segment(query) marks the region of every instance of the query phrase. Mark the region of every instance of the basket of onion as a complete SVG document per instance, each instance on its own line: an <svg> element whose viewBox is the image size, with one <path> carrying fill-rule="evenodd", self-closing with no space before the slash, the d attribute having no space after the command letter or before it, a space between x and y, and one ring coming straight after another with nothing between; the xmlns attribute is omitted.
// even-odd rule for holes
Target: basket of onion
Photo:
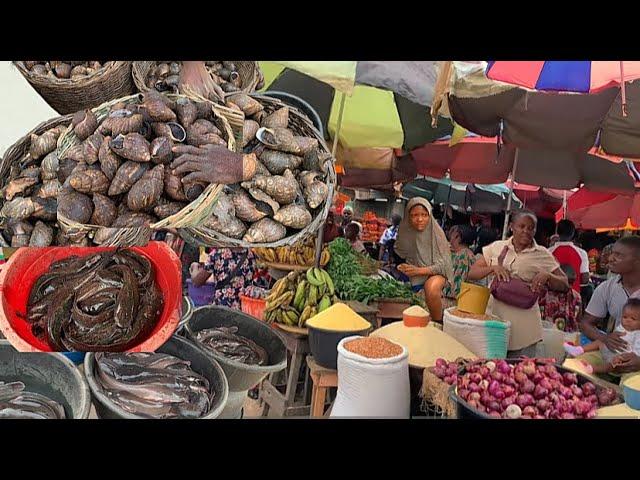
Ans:
<svg viewBox="0 0 640 480"><path fill-rule="evenodd" d="M514 419L587 419L595 417L598 408L623 402L621 396L615 389L593 383L586 377L555 364L554 359L477 360L458 368L458 364L450 365L445 359L438 359L434 368L434 373L452 386L450 392L451 398L457 403L457 417L485 419L497 418Z"/></svg>

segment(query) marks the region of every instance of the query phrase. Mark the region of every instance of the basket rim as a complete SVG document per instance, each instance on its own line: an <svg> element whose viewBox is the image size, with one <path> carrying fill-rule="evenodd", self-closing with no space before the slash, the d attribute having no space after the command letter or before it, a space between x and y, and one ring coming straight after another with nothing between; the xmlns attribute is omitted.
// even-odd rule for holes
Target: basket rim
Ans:
<svg viewBox="0 0 640 480"><path fill-rule="evenodd" d="M58 221L63 230L73 230L77 232L91 233L106 228L138 234L148 229L152 232L158 230L183 227L182 223L189 223L191 213L202 206L200 214L205 214L212 209L219 194L223 190L223 185L215 184L209 184L198 198L187 205L177 213L145 227L105 227L88 224L82 224L69 220L58 212ZM196 98L186 94L160 94L172 99L186 98L197 103L207 102L211 105L213 114L222 124L227 135L227 147L233 151L235 147L235 140L228 121L213 108L215 104L210 101ZM65 154L71 147L81 143L73 131L73 127L69 125L66 130L59 137L56 150L59 158L63 158ZM138 92L128 96L111 100L91 109L100 120L107 115L112 105L122 102L131 103L141 99L142 93ZM202 223L202 219L196 223Z"/></svg>
<svg viewBox="0 0 640 480"><path fill-rule="evenodd" d="M146 77L152 65L158 63L158 61L134 61L132 64L132 76L136 89L141 92L156 90L147 86L145 82ZM238 93L250 93L254 92L259 81L259 70L260 70L258 61L238 60L233 62L252 63L252 70L251 75L247 77L247 85L245 86L243 81L243 86Z"/></svg>
<svg viewBox="0 0 640 480"><path fill-rule="evenodd" d="M99 81L105 76L117 70L129 67L133 62L129 61L114 61L110 64L102 67L94 72L79 79L61 79L57 77L52 77L33 74L26 67L23 61L13 61L13 63L24 77L32 84L42 86L54 86L64 88L76 88L90 85Z"/></svg>

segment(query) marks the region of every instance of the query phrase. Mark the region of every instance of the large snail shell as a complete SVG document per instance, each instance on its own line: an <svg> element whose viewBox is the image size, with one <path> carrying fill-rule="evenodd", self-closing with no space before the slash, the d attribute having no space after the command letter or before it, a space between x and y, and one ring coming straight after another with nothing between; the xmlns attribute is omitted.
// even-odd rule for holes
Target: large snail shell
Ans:
<svg viewBox="0 0 640 480"><path fill-rule="evenodd" d="M295 170L302 164L302 157L296 155L269 149L264 149L260 156L260 161L264 164L271 174L280 175L284 173L286 169Z"/></svg>
<svg viewBox="0 0 640 480"><path fill-rule="evenodd" d="M113 196L127 192L140 179L147 169L147 165L132 161L127 161L119 167L114 177L108 190L108 195Z"/></svg>
<svg viewBox="0 0 640 480"><path fill-rule="evenodd" d="M32 232L29 242L29 247L45 247L50 246L53 241L53 229L42 222L38 221L35 226Z"/></svg>
<svg viewBox="0 0 640 480"><path fill-rule="evenodd" d="M127 109L118 109L111 111L106 119L102 123L99 130L104 134L114 137L121 134L125 135L129 133L137 132L143 127L144 118L142 114L133 112Z"/></svg>
<svg viewBox="0 0 640 480"><path fill-rule="evenodd" d="M69 177L69 184L77 191L84 193L106 193L109 187L110 182L106 175L100 170L86 169L88 170L72 173Z"/></svg>
<svg viewBox="0 0 640 480"><path fill-rule="evenodd" d="M155 218L152 216L143 212L126 212L126 213L119 215L112 225L112 227L117 228L148 227L155 222Z"/></svg>
<svg viewBox="0 0 640 480"><path fill-rule="evenodd" d="M173 122L162 123L160 122L156 122L151 125L152 129L156 136L161 137L166 137L170 139L175 142L184 142L187 137L187 134L184 128L179 123Z"/></svg>
<svg viewBox="0 0 640 480"><path fill-rule="evenodd" d="M19 221L28 219L36 210L36 203L30 198L19 197L5 203L0 211L0 217L3 217Z"/></svg>
<svg viewBox="0 0 640 480"><path fill-rule="evenodd" d="M38 183L38 178L28 177L22 177L10 181L4 189L3 188L5 200L10 201L17 195L22 194L28 189Z"/></svg>
<svg viewBox="0 0 640 480"><path fill-rule="evenodd" d="M265 218L253 224L248 230L243 239L244 241L254 243L269 243L278 241L286 236L286 227L279 223L269 218Z"/></svg>
<svg viewBox="0 0 640 480"><path fill-rule="evenodd" d="M255 138L257 132L260 127L256 121L248 119L244 121L243 128L243 137L242 146L243 148L250 142Z"/></svg>
<svg viewBox="0 0 640 480"><path fill-rule="evenodd" d="M29 153L34 160L40 159L42 157L55 150L59 134L57 130L52 129L45 132L39 136L32 133L30 137L31 140Z"/></svg>
<svg viewBox="0 0 640 480"><path fill-rule="evenodd" d="M154 209L154 214L160 218L160 219L164 219L177 213L187 206L187 202L169 202L156 206Z"/></svg>
<svg viewBox="0 0 640 480"><path fill-rule="evenodd" d="M114 202L106 196L95 192L93 196L94 210L90 222L91 224L106 227L111 227L117 216L117 209Z"/></svg>
<svg viewBox="0 0 640 480"><path fill-rule="evenodd" d="M265 192L277 202L282 205L291 203L296 199L298 187L297 181L290 171L286 170L283 176L275 176L266 177L262 176L254 177L253 181L253 185Z"/></svg>
<svg viewBox="0 0 640 480"><path fill-rule="evenodd" d="M83 110L75 113L72 120L72 124L76 135L81 141L87 139L90 135L94 133L98 126L96 115L90 110Z"/></svg>
<svg viewBox="0 0 640 480"><path fill-rule="evenodd" d="M46 181L52 179L57 178L58 174L59 165L59 161L56 150L45 156L41 164L41 171L42 179Z"/></svg>
<svg viewBox="0 0 640 480"><path fill-rule="evenodd" d="M193 123L197 119L198 115L198 110L196 106L193 102L188 99L181 98L176 101L177 107L176 106L177 115L179 122L185 127L187 127Z"/></svg>
<svg viewBox="0 0 640 480"><path fill-rule="evenodd" d="M260 142L275 150L300 155L302 154L302 150L291 130L284 128L266 128L262 127L257 131L256 136Z"/></svg>
<svg viewBox="0 0 640 480"><path fill-rule="evenodd" d="M104 139L104 137L101 133L97 132L88 137L83 143L83 155L84 161L88 164L93 164L98 161L98 157L99 151Z"/></svg>
<svg viewBox="0 0 640 480"><path fill-rule="evenodd" d="M126 159L139 162L148 162L151 160L150 145L148 141L141 135L137 133L130 133L125 135L119 135L111 140L110 147L116 154Z"/></svg>
<svg viewBox="0 0 640 480"><path fill-rule="evenodd" d="M165 136L159 136L154 139L151 143L150 147L151 159L154 163L159 164L166 164L170 163L173 157L172 149L173 143L171 139Z"/></svg>
<svg viewBox="0 0 640 480"><path fill-rule="evenodd" d="M135 211L145 210L155 205L162 194L164 182L164 165L157 165L152 169L144 173L140 180L134 184L127 194L127 205L130 210Z"/></svg>
<svg viewBox="0 0 640 480"><path fill-rule="evenodd" d="M106 136L103 140L98 153L98 157L100 164L100 168L109 180L113 180L114 177L120 165L120 158L110 149L109 144L111 140L111 136Z"/></svg>
<svg viewBox="0 0 640 480"><path fill-rule="evenodd" d="M166 103L161 94L154 91L150 91L143 94L143 99L142 105L153 122L173 122L177 119L176 115Z"/></svg>
<svg viewBox="0 0 640 480"><path fill-rule="evenodd" d="M189 201L184 191L182 182L180 177L174 174L172 170L166 170L164 178L164 185L165 191L168 197L174 200L186 202Z"/></svg>
<svg viewBox="0 0 640 480"><path fill-rule="evenodd" d="M292 204L283 207L275 214L274 219L289 228L300 229L304 228L310 224L312 220L311 214L304 206Z"/></svg>
<svg viewBox="0 0 640 480"><path fill-rule="evenodd" d="M289 121L289 108L286 106L277 110L263 119L260 126L267 128L287 128Z"/></svg>
<svg viewBox="0 0 640 480"><path fill-rule="evenodd" d="M328 186L324 182L318 181L314 181L306 187L305 186L304 192L304 196L310 208L314 209L320 206L327 199L328 195Z"/></svg>
<svg viewBox="0 0 640 480"><path fill-rule="evenodd" d="M48 198L57 198L61 190L62 186L58 179L54 177L54 179L46 181L35 191L34 196L45 199Z"/></svg>
<svg viewBox="0 0 640 480"><path fill-rule="evenodd" d="M242 238L247 229L244 223L235 217L229 216L223 219L213 215L204 223L203 227L209 228L226 236L231 238L238 239Z"/></svg>
<svg viewBox="0 0 640 480"><path fill-rule="evenodd" d="M237 218L243 221L253 223L267 216L267 213L261 211L257 208L255 203L247 193L245 190L241 189L231 195L231 196L235 209Z"/></svg>
<svg viewBox="0 0 640 480"><path fill-rule="evenodd" d="M85 224L90 221L93 211L93 202L88 196L78 192L64 193L58 197L58 207L57 205L58 214L70 220L78 223Z"/></svg>
<svg viewBox="0 0 640 480"><path fill-rule="evenodd" d="M242 93L240 94L235 94L228 97L228 102L232 103L238 107L244 112L245 116L249 117L264 109L263 105L253 98L246 94Z"/></svg>

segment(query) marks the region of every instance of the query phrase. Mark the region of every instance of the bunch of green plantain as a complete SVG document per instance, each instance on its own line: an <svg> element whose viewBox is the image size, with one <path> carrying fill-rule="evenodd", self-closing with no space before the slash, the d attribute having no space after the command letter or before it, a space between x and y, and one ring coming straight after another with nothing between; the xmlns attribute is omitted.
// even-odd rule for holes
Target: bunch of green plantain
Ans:
<svg viewBox="0 0 640 480"><path fill-rule="evenodd" d="M328 308L339 301L335 293L334 283L328 273L324 270L313 266L305 272L297 272L293 271L275 283L270 293L266 298L265 320L269 323L274 322L291 326L304 327L307 320Z"/></svg>

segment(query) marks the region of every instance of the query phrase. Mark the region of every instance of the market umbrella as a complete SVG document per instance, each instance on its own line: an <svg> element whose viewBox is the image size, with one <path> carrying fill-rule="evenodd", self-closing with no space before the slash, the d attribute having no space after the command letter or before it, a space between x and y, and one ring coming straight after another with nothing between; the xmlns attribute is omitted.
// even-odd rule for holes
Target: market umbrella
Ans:
<svg viewBox="0 0 640 480"><path fill-rule="evenodd" d="M629 222L633 225L640 225L640 191L630 195L620 195L603 192L595 192L586 188L581 188L567 201L567 218L574 222L578 228L589 229L616 229L625 227Z"/></svg>
<svg viewBox="0 0 640 480"><path fill-rule="evenodd" d="M341 101L345 99L341 125L338 134L338 140L346 149L377 147L410 149L451 133L453 125L443 118L437 128L432 127L430 121L430 109L436 77L435 61L397 61L387 62L367 61L357 63L355 79L356 84L349 96L338 94L332 85L301 72L300 63L312 64L316 62L296 62L295 69L268 62L259 62L265 74L265 90L290 93L309 103L318 113L326 132L333 138L338 128Z"/></svg>
<svg viewBox="0 0 640 480"><path fill-rule="evenodd" d="M413 150L409 153L416 162L416 168L419 174L439 178L449 174L452 180L485 184L505 183L512 172L515 181L520 183L557 189L571 189L584 184L593 190L625 193L634 192L635 179L629 164L625 162L615 163L592 153L574 152L566 150L540 150L517 148L510 144L498 145L496 138L491 138L469 135L452 147L448 139L439 140Z"/></svg>
<svg viewBox="0 0 640 480"><path fill-rule="evenodd" d="M523 202L523 208L534 212L540 218L555 219L557 211L563 207L563 202L571 196L575 192L564 190L554 189L524 184L514 182L514 194ZM508 181L506 185L511 185Z"/></svg>
<svg viewBox="0 0 640 480"><path fill-rule="evenodd" d="M459 95L456 91L455 83L462 82L461 78L455 77L447 97L446 110L455 122L469 131L488 137L499 136L504 142L521 148L545 150L567 150L575 152L587 152L595 146L600 148L607 154L630 158L640 158L640 82L626 83L626 101L628 116L624 115L622 108L623 101L621 89L617 87L602 88L596 93L586 95L580 94L532 91L488 79L480 68L476 68L464 73L487 90L494 89L498 93L481 96Z"/></svg>
<svg viewBox="0 0 640 480"><path fill-rule="evenodd" d="M505 210L510 191L508 187L503 184L499 185L489 185L471 184L453 181L447 178L438 179L429 177L417 179L403 186L403 196L407 198L418 196L426 198L432 203L451 207L456 210L466 212L471 211L475 213L499 213ZM515 196L512 200L521 208L522 202Z"/></svg>

